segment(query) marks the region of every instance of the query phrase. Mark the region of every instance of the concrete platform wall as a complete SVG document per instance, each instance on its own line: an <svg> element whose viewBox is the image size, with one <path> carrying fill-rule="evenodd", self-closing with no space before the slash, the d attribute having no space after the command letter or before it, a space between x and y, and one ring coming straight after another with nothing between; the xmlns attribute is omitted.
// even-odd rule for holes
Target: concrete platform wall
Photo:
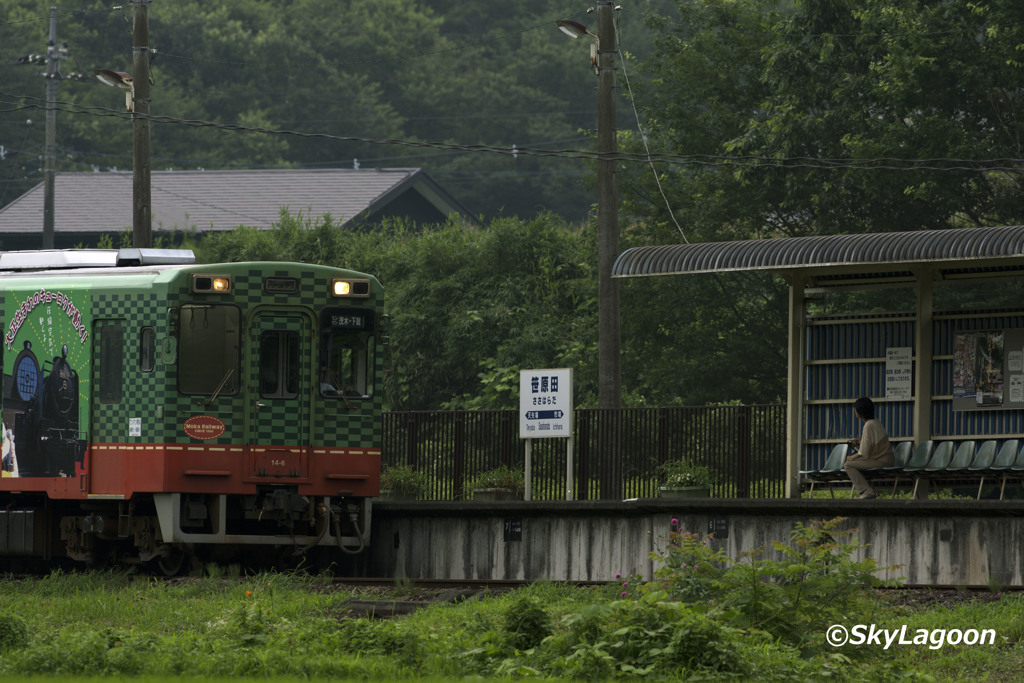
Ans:
<svg viewBox="0 0 1024 683"><path fill-rule="evenodd" d="M378 503L374 506L371 548L362 559L362 573L368 576L412 578L554 580L602 581L635 574L650 580L658 563L651 554L665 549L673 518L678 520L680 530L715 534L714 544L734 558L743 552L770 547L775 540L788 541L797 523L844 517L843 528L856 529L856 538L869 547L858 556L870 555L883 567L899 565L895 571L880 572L881 578L900 578L913 585L1024 587L1024 503L1005 501L906 501L730 500L676 501L646 499L622 502L412 503Z"/></svg>

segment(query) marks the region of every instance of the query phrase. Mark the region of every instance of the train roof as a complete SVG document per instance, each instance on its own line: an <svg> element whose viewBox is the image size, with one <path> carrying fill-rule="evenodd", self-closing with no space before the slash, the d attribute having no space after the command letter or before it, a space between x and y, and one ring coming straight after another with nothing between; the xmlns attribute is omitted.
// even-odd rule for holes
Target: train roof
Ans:
<svg viewBox="0 0 1024 683"><path fill-rule="evenodd" d="M94 268L165 265L189 265L197 263L194 254L191 250L177 249L152 249L124 248L122 249L89 249L16 251L0 253L0 272L16 272L81 268Z"/></svg>
<svg viewBox="0 0 1024 683"><path fill-rule="evenodd" d="M326 277L355 277L369 279L375 288L380 287L379 281L371 274L346 268L309 263L297 263L282 261L265 261L218 263L197 263L194 253L186 249L153 249L123 248L119 249L81 249L20 251L0 252L0 279L19 280L41 278L86 278L113 283L116 278L118 286L135 284L140 285L174 277L176 272L197 272L216 271L221 274L255 268L268 272L272 269L281 274L294 272L299 269Z"/></svg>

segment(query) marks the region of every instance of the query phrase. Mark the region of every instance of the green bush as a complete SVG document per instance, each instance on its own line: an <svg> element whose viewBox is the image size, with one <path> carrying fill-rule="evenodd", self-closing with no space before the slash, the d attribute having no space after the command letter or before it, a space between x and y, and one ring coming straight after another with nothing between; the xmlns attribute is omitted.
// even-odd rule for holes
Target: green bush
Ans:
<svg viewBox="0 0 1024 683"><path fill-rule="evenodd" d="M521 470L502 465L494 469L482 472L470 479L465 485L465 493L470 496L473 490L498 488L511 490L521 497L525 491L525 473Z"/></svg>
<svg viewBox="0 0 1024 683"><path fill-rule="evenodd" d="M416 499L424 498L429 489L429 485L426 474L415 470L408 464L398 464L389 467L382 472L380 483L381 492L388 491L394 496Z"/></svg>

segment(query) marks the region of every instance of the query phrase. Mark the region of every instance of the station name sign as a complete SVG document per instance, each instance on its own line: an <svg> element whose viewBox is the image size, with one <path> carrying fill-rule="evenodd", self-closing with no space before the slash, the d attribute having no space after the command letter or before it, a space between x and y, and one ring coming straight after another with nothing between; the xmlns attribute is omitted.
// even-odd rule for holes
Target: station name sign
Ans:
<svg viewBox="0 0 1024 683"><path fill-rule="evenodd" d="M572 436L573 401L572 369L559 369L522 370L520 374L520 438L528 439L561 437L567 438Z"/></svg>

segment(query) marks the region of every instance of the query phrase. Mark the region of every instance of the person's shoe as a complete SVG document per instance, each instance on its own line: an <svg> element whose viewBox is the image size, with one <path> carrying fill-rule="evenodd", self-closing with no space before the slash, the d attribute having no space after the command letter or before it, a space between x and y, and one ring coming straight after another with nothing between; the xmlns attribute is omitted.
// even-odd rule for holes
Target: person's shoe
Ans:
<svg viewBox="0 0 1024 683"><path fill-rule="evenodd" d="M859 499L863 500L870 499L875 499L876 495L874 491L867 491L860 494Z"/></svg>

